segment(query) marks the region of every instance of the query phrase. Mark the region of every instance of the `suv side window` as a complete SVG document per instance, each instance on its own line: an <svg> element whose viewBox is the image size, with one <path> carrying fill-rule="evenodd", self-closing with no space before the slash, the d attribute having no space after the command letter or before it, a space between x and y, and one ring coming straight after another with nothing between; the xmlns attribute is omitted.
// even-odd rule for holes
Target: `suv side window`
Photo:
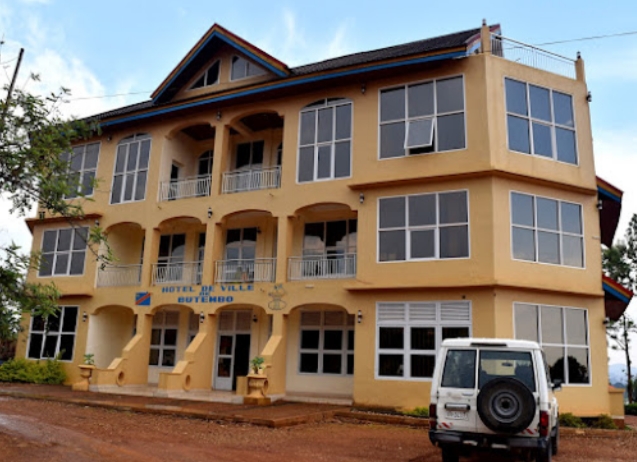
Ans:
<svg viewBox="0 0 637 462"><path fill-rule="evenodd" d="M441 383L441 387L450 388L454 388L475 389L475 374L476 354L476 350L448 350Z"/></svg>

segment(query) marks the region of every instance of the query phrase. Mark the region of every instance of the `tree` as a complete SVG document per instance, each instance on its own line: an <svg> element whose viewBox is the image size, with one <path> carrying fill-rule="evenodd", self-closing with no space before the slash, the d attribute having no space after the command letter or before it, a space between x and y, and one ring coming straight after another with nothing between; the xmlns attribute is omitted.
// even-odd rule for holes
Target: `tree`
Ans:
<svg viewBox="0 0 637 462"><path fill-rule="evenodd" d="M610 277L635 292L637 288L637 214L634 214L625 233L625 241L621 241L609 248L604 249L602 261L604 272ZM631 335L637 334L637 323L625 313L618 320L609 322L607 326L607 333L611 341L611 347L616 350L623 351L626 358L627 387L629 402L634 403L636 396L637 381L633 380L631 369L632 364L630 350L632 343Z"/></svg>

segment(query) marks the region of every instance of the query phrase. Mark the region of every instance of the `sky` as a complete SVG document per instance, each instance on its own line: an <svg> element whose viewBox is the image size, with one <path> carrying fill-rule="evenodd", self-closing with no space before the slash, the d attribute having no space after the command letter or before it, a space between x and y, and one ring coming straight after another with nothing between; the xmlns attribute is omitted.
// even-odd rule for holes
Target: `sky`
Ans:
<svg viewBox="0 0 637 462"><path fill-rule="evenodd" d="M218 23L289 65L294 66L351 53L404 43L438 35L479 27L484 17L490 24L501 23L503 35L526 43L538 45L559 41L634 32L628 35L542 46L548 50L574 58L579 50L585 61L588 86L592 94L591 113L597 174L624 191L623 211L616 238L623 236L631 215L637 212L637 65L637 3L633 0L609 0L605 2L586 0L536 0L521 7L511 1L492 0L488 2L457 0L452 3L424 1L323 0L319 2L268 1L138 0L91 2L84 0L0 0L0 38L4 42L0 50L0 87L8 83L20 47L26 48L17 83L18 87L43 94L64 86L72 90L71 102L62 108L67 115L84 116L145 100L212 24ZM0 245L14 241L27 250L32 240L22 218L9 214L10 204L0 197ZM622 361L621 353L610 352L611 362ZM40 74L41 82L28 81L31 72ZM637 300L628 309L637 318ZM636 341L633 354L637 357Z"/></svg>

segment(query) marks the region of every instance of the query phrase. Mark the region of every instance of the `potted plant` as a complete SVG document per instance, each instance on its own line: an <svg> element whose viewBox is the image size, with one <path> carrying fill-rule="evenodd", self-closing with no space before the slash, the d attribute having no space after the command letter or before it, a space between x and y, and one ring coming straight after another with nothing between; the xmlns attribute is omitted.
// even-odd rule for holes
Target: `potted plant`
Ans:
<svg viewBox="0 0 637 462"><path fill-rule="evenodd" d="M261 374L262 376L263 372L264 358L260 356L257 356L250 361L251 366L253 374Z"/></svg>
<svg viewBox="0 0 637 462"><path fill-rule="evenodd" d="M94 354L88 353L84 355L84 362L78 366L80 370L81 381L73 384L72 389L78 391L89 391L90 380L95 369Z"/></svg>

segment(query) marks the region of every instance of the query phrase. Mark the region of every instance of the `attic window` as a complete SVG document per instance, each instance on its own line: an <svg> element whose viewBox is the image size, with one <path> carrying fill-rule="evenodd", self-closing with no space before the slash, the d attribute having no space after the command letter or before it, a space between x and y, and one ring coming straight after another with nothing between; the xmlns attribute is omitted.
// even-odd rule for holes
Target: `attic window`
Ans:
<svg viewBox="0 0 637 462"><path fill-rule="evenodd" d="M219 74L220 62L216 61L213 65L208 68L191 87L191 89L195 89L217 84L219 79Z"/></svg>
<svg viewBox="0 0 637 462"><path fill-rule="evenodd" d="M265 74L267 72L262 68L254 64L243 58L238 56L233 56L232 60L231 75L231 80L237 80L246 78Z"/></svg>

